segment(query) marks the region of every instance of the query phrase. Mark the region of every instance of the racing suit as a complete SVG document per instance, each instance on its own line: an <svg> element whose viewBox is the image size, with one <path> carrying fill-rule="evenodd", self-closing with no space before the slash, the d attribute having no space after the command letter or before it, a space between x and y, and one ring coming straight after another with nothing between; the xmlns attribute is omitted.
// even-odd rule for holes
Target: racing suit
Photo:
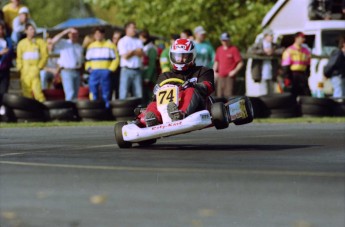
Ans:
<svg viewBox="0 0 345 227"><path fill-rule="evenodd" d="M204 109L206 104L207 97L211 95L214 90L214 73L213 69L201 66L192 66L189 70L185 71L176 71L166 72L160 75L157 80L157 86L163 81L170 78L176 78L185 81L195 78L198 79L194 85L183 90L183 89L179 91L179 110L186 115L189 115L197 111ZM150 111L154 113L158 121L162 123L162 118L160 112L158 111L156 102L155 100L149 104L146 109L143 113L139 114L138 118L141 124L146 125L144 119L145 113Z"/></svg>
<svg viewBox="0 0 345 227"><path fill-rule="evenodd" d="M17 50L17 67L20 72L20 79L24 98L25 97L32 98L32 92L35 99L41 102L45 101L45 97L43 93L41 88L40 75L40 70L43 69L46 64L48 57L48 52L46 44L43 39L37 38L30 40L27 37L18 43Z"/></svg>

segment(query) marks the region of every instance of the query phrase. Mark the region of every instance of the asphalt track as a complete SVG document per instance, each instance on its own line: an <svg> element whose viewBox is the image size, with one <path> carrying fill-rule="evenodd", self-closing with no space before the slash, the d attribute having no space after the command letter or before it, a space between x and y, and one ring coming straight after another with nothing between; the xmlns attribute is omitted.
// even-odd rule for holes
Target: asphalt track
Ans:
<svg viewBox="0 0 345 227"><path fill-rule="evenodd" d="M124 227L186 226L197 227L213 226L240 227L345 227L345 124L253 124L231 127L225 130L208 129L159 140L157 144L149 148L135 148L123 150L118 148L113 138L113 127L111 123L108 127L6 128L0 128L0 226L33 227Z"/></svg>

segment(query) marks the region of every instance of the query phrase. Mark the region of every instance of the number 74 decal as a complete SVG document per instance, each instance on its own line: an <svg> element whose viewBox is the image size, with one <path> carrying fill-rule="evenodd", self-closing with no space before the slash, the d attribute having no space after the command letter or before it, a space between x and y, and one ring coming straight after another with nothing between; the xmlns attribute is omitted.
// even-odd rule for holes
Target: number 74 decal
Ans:
<svg viewBox="0 0 345 227"><path fill-rule="evenodd" d="M172 102L177 103L178 99L178 87L176 86L172 86L174 87L170 87L164 88L158 91L156 96L157 104L158 105L166 105L170 102Z"/></svg>

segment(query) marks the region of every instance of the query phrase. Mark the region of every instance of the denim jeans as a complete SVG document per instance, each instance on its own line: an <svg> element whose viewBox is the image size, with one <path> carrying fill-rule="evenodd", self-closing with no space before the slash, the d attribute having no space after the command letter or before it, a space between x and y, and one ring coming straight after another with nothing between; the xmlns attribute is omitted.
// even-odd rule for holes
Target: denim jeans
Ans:
<svg viewBox="0 0 345 227"><path fill-rule="evenodd" d="M345 78L342 78L341 75L336 75L338 76L333 76L331 77L331 81L333 88L333 96L334 98L345 97Z"/></svg>
<svg viewBox="0 0 345 227"><path fill-rule="evenodd" d="M135 97L142 98L143 93L142 90L142 79L141 70L132 69L128 69L128 68L123 67L121 68L120 79L120 88L119 99L123 99L127 98L127 95L130 90L132 94Z"/></svg>
<svg viewBox="0 0 345 227"><path fill-rule="evenodd" d="M78 93L80 85L80 71L76 69L63 69L61 72L61 77L64 91L65 95L65 100L68 101L77 100L78 96Z"/></svg>
<svg viewBox="0 0 345 227"><path fill-rule="evenodd" d="M98 100L99 96L99 86L101 86L102 94L102 98L105 103L106 107L108 108L110 107L111 93L111 71L107 69L95 69L94 71L93 69L89 77L89 86L91 98L91 100Z"/></svg>
<svg viewBox="0 0 345 227"><path fill-rule="evenodd" d="M42 90L44 89L48 89L50 84L52 83L54 76L55 75L50 72L43 70L40 71L41 86Z"/></svg>

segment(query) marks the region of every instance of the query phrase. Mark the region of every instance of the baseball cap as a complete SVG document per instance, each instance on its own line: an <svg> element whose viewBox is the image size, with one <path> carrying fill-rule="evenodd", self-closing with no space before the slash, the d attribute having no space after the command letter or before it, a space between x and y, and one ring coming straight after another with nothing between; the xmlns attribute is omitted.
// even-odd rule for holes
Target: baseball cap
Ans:
<svg viewBox="0 0 345 227"><path fill-rule="evenodd" d="M24 13L29 14L29 9L27 7L24 7L20 8L20 9L18 13L20 14Z"/></svg>
<svg viewBox="0 0 345 227"><path fill-rule="evenodd" d="M295 33L294 37L296 38L299 37L305 37L305 34L302 32L299 32Z"/></svg>
<svg viewBox="0 0 345 227"><path fill-rule="evenodd" d="M199 35L203 34L206 34L206 32L202 26L199 26L195 28L194 31L195 34L201 34Z"/></svg>
<svg viewBox="0 0 345 227"><path fill-rule="evenodd" d="M229 40L230 38L230 37L229 33L225 32L221 34L220 39L223 40Z"/></svg>

